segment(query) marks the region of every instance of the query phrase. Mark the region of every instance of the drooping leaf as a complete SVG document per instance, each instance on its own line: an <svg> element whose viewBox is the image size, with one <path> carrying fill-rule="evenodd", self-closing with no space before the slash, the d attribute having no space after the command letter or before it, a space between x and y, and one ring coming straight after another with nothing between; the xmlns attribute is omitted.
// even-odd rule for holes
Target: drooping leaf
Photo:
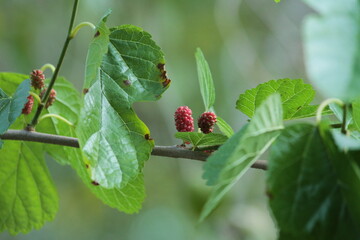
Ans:
<svg viewBox="0 0 360 240"><path fill-rule="evenodd" d="M109 29L105 25L106 17L100 23L102 29L91 45L87 59L87 69L96 67L94 71L86 70L85 91L84 105L77 130L80 144L88 160L91 173L91 178L105 188L111 188L124 186L130 181L138 176L145 162L150 156L154 143L146 126L137 116L132 107L133 102L158 100L169 85L170 81L167 77L164 68L164 57L162 51L151 38L150 34L135 26L127 25ZM106 46L108 52L100 51L100 57L97 51L91 51L94 46L98 49L102 49ZM101 57L101 65L97 64ZM97 74L87 74L91 72Z"/></svg>
<svg viewBox="0 0 360 240"><path fill-rule="evenodd" d="M360 32L360 5L359 1L349 0L337 1L339 0L320 0L316 1L308 0L303 0L310 6L319 13L318 14L309 16L305 19L303 36L305 52L305 63L307 71L311 81L322 94L326 97L336 97L345 100L350 100L355 97L359 96L360 86L360 40L359 36Z"/></svg>
<svg viewBox="0 0 360 240"><path fill-rule="evenodd" d="M145 192L143 180L143 175L139 174L135 179L130 181L126 186L121 189L117 188L107 189L95 183L90 177L91 176L88 168L88 163L86 159L83 155L80 149L56 145L44 144L45 151L49 153L55 160L62 164L70 164L77 172L79 176L88 188L102 201L106 204L121 211L128 213L138 212L145 197ZM46 113L56 114L64 117L74 124L77 124L80 112L80 100L77 91L74 89L72 84L63 78L58 78L54 86L57 92L57 98L53 105L48 109ZM74 127L67 124L55 118L45 118L37 127L37 131L64 136L77 137L75 131Z"/></svg>
<svg viewBox="0 0 360 240"><path fill-rule="evenodd" d="M255 88L247 90L246 92L240 95L235 107L251 118L252 118L256 110L267 97L274 93L280 93L283 107L283 119L286 120L302 118L311 117L316 115L317 105L309 105L315 96L315 92L310 84L306 84L300 79L281 79L277 80L272 80L259 85ZM323 114L331 114L330 110L327 107L323 112Z"/></svg>
<svg viewBox="0 0 360 240"><path fill-rule="evenodd" d="M249 124L239 132L235 134L223 145L214 154L210 156L204 166L204 173L203 177L208 180L207 184L214 185L214 188L201 213L200 220L202 220L211 213L226 193L239 179L272 143L283 129L282 120L283 115L281 101L279 94L274 94L267 98L263 103L256 111L254 116Z"/></svg>
<svg viewBox="0 0 360 240"><path fill-rule="evenodd" d="M219 181L221 171L227 164L227 160L231 158L234 153L235 150L239 145L243 136L246 131L248 124L246 124L236 133L224 144L220 147L218 151L214 152L212 157L207 159L207 163L205 163L204 168L203 178L207 180L207 185L212 186L216 185Z"/></svg>
<svg viewBox="0 0 360 240"><path fill-rule="evenodd" d="M226 136L221 134L211 133L207 134L196 132L176 132L175 137L182 140L186 142L190 142L193 146L195 148L204 148L214 146L219 146L223 144L229 138Z"/></svg>
<svg viewBox="0 0 360 240"><path fill-rule="evenodd" d="M348 199L344 194L344 190L351 186L348 191L358 191L353 197L358 199L359 180L354 171L347 177L345 172L349 173L354 170L346 157L331 146L330 150L327 141L334 145L333 140L329 139L329 136L325 136L326 140L322 138L317 127L307 124L298 124L286 128L272 147L268 172L268 193L270 206L280 229L280 239L292 240L297 239L307 239L311 240L326 239L358 239L360 235L357 229L359 222L353 221L348 202L353 200L351 195ZM349 184L349 180L354 181ZM338 154L342 155L340 159Z"/></svg>
<svg viewBox="0 0 360 240"><path fill-rule="evenodd" d="M197 48L195 55L197 66L198 77L200 86L200 89L203 100L205 107L205 111L209 111L212 106L214 105L215 101L215 89L210 69L208 64L200 48Z"/></svg>
<svg viewBox="0 0 360 240"><path fill-rule="evenodd" d="M234 133L234 132L232 128L225 120L218 116L217 117L217 123L216 123L222 133L225 134L229 139Z"/></svg>
<svg viewBox="0 0 360 240"><path fill-rule="evenodd" d="M12 234L22 233L26 233L32 230L41 228L45 222L53 220L58 209L58 197L54 186L43 157L43 153L42 144L19 141L5 141L3 148L0 151L0 163L1 167L0 174L0 231L7 230Z"/></svg>
<svg viewBox="0 0 360 240"><path fill-rule="evenodd" d="M30 89L30 80L24 80L18 87L15 92L13 96L14 97L9 97L0 87L0 134L4 133L10 126L21 114L25 104L26 104Z"/></svg>

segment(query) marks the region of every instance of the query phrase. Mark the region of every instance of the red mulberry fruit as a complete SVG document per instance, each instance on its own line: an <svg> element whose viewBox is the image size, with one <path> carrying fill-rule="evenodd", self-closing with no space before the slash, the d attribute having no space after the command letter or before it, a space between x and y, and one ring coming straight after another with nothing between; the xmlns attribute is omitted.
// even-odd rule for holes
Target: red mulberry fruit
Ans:
<svg viewBox="0 0 360 240"><path fill-rule="evenodd" d="M55 102L56 98L56 91L53 89L51 89L48 100L47 101L45 105L46 110L49 107ZM40 98L43 98L43 96L45 93L47 89L44 89L40 94Z"/></svg>
<svg viewBox="0 0 360 240"><path fill-rule="evenodd" d="M31 83L31 84L34 88L35 89L42 89L44 86L45 75L44 75L42 70L40 70L36 69L38 70L33 70L30 75Z"/></svg>
<svg viewBox="0 0 360 240"><path fill-rule="evenodd" d="M201 130L203 133L207 134L212 132L213 131L213 127L217 121L215 113L211 112L204 112L200 117L198 120L198 126Z"/></svg>
<svg viewBox="0 0 360 240"><path fill-rule="evenodd" d="M176 128L178 132L192 132L194 129L194 125L192 116L192 112L190 108L186 106L182 106L178 108L177 109L174 115L175 122Z"/></svg>
<svg viewBox="0 0 360 240"><path fill-rule="evenodd" d="M34 102L34 99L32 95L29 95L27 98L28 100L24 106L23 110L22 108L22 113L26 115L30 114L32 110Z"/></svg>

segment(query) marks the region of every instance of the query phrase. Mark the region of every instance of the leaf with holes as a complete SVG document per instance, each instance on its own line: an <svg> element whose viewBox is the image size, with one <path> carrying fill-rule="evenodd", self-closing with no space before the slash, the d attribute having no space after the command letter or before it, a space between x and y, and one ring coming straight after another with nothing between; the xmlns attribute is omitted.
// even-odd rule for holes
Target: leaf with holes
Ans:
<svg viewBox="0 0 360 240"><path fill-rule="evenodd" d="M164 68L164 57L162 51L151 38L151 35L139 28L131 25L126 25L108 29L105 24L107 16L102 19L98 28L99 32L91 43L87 59L86 71L84 104L77 130L80 144L89 164L89 170L91 174L91 179L106 188L121 188L134 179L141 173L144 163L150 156L154 143L150 136L150 131L138 117L132 108L133 102L154 101L160 98L161 94L168 88L170 81L166 76L166 72Z"/></svg>
<svg viewBox="0 0 360 240"><path fill-rule="evenodd" d="M204 166L204 171L203 178L207 180L207 184L214 186L213 190L202 211L200 218L201 221L207 217L218 204L222 198L260 156L261 156L277 137L283 128L282 121L282 108L280 96L277 94L273 94L265 100L262 104L256 111L250 123L245 127L233 136L212 155L208 159Z"/></svg>
<svg viewBox="0 0 360 240"><path fill-rule="evenodd" d="M311 117L316 115L317 105L309 105L315 96L315 92L310 84L306 84L300 79L282 79L278 80L273 80L259 85L255 88L251 89L240 95L235 107L251 118L252 118L256 110L267 97L274 93L280 93L283 107L283 119L286 120L302 118ZM327 108L323 111L323 115L331 114L332 112Z"/></svg>
<svg viewBox="0 0 360 240"><path fill-rule="evenodd" d="M131 180L123 189L117 188L107 189L97 184L91 179L87 161L80 149L69 147L48 144L44 146L45 151L51 155L55 160L62 164L70 164L76 171L87 187L100 199L106 204L119 210L128 213L133 213L139 210L145 197L145 192L143 178L142 174L138 175L134 180ZM61 115L75 125L77 124L79 118L80 108L80 100L78 92L74 89L73 85L65 79L60 77L56 81L54 88L57 92L57 99L51 107L47 109L47 113ZM72 137L76 138L75 128L55 118L45 118L37 127L37 131L53 134Z"/></svg>
<svg viewBox="0 0 360 240"><path fill-rule="evenodd" d="M204 148L223 145L222 144L227 141L228 137L224 135L220 134L212 133L207 134L195 132L176 132L175 137L184 141L185 142L190 142L193 146L195 148Z"/></svg>

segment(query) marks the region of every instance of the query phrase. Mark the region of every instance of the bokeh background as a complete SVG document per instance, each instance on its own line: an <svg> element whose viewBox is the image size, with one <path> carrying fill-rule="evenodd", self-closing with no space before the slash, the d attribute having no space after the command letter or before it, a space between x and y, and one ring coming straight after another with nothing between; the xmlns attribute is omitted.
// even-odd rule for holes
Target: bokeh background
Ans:
<svg viewBox="0 0 360 240"><path fill-rule="evenodd" d="M180 143L174 137L173 113L178 106L187 105L191 107L195 117L200 115L204 109L199 89L194 54L196 48L201 47L210 65L216 87L216 111L237 130L247 121L246 117L235 109L235 103L240 93L265 81L282 78L307 78L304 69L301 36L302 20L311 10L299 0L283 0L281 4L276 4L271 0L104 0L82 0L80 5L76 22L88 21L96 23L108 8L114 10L107 25L133 24L143 28L152 34L154 39L162 48L166 56L168 76L172 79L171 86L158 102L136 104L135 108L142 119L149 127L157 145L167 145ZM214 213L203 224L197 224L197 219L210 190L202 179L202 163L193 160L151 157L145 166L145 181L148 195L139 214L127 215L104 205L88 191L70 167L60 166L49 157L47 161L60 195L60 209L54 221L46 224L41 230L35 230L26 235L11 236L6 233L0 233L0 239L27 239L46 240L50 239L105 240L119 239L124 240L157 240L218 239L269 240L276 239L276 228L267 205L265 180L267 174L260 170L250 170L230 192ZM73 1L69 0L0 0L0 71L27 73L45 63L56 64L66 34ZM80 90L83 82L84 66L88 45L94 33L85 27L71 43L60 74L71 81Z"/></svg>

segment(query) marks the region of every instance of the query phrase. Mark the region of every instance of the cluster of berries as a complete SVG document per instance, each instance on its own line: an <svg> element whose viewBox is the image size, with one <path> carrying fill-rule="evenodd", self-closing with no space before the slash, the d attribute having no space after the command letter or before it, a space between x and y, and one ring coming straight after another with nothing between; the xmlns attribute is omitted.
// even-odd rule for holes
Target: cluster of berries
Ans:
<svg viewBox="0 0 360 240"><path fill-rule="evenodd" d="M174 116L176 128L178 132L190 132L194 131L194 124L192 114L192 112L190 108L186 106L182 106L176 109ZM200 128L202 132L206 134L211 133L216 122L216 117L215 113L211 112L204 112L198 119L198 127Z"/></svg>
<svg viewBox="0 0 360 240"><path fill-rule="evenodd" d="M45 79L45 75L44 75L42 70L38 69L34 70L30 73L31 85L35 90L42 90L39 96L42 99L44 95L47 90L48 89L43 87L45 87L44 81ZM22 110L22 113L26 115L30 114L32 110L34 102L34 99L32 95L27 96L27 102ZM56 98L56 91L53 89L51 89L48 99L45 105L46 109L51 106L54 102Z"/></svg>

